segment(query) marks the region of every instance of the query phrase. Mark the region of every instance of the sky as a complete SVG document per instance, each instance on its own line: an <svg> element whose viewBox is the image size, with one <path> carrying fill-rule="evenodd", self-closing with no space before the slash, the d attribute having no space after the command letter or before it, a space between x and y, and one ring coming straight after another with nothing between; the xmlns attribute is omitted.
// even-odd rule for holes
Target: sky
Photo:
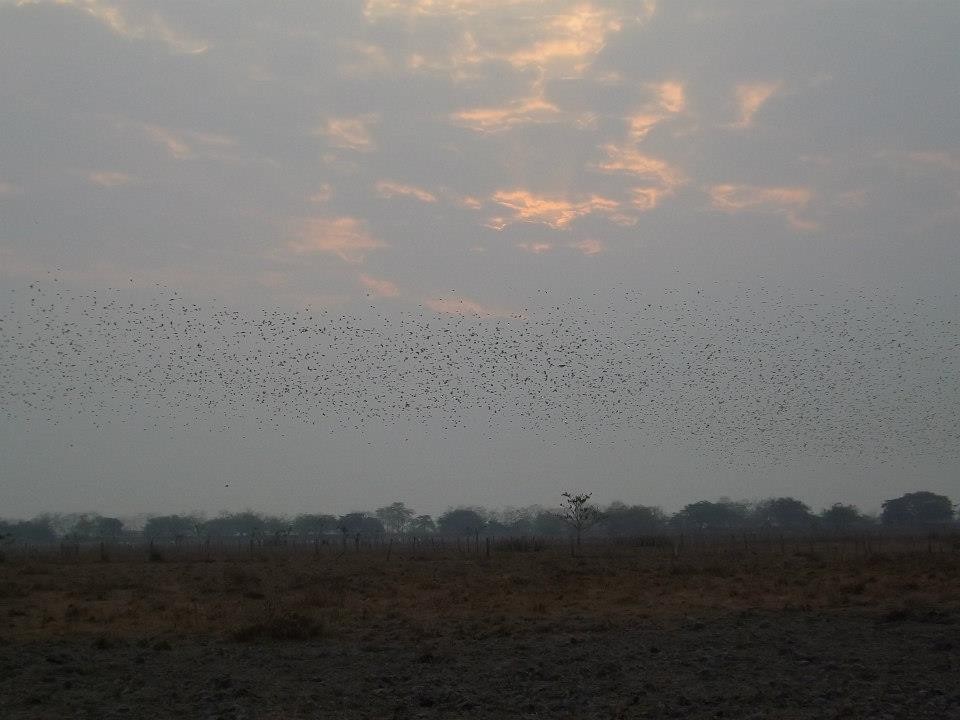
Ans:
<svg viewBox="0 0 960 720"><path fill-rule="evenodd" d="M134 422L103 423L103 405L50 423L52 401L32 415L12 395L27 376L69 405L62 366L30 354L14 326L40 327L28 304L12 302L6 312L0 386L8 407L0 422L0 516L23 516L49 510L123 513L254 508L277 512L369 509L399 499L430 513L458 504L513 505L555 502L564 489L583 488L601 498L678 508L691 500L795 494L816 507L842 500L876 511L882 499L922 487L960 497L960 466L954 449L960 390L946 325L960 282L960 10L954 2L726 2L482 0L387 0L263 3L208 1L0 0L0 292L12 297L37 282L61 318L116 289L145 306L172 291L203 308L192 330L202 342L217 307L246 314L314 308L382 327L408 313L424 322L538 333L563 321L608 331L614 342L595 356L623 362L642 293L681 308L677 328L709 317L744 358L762 335L789 339L763 305L771 296L794 325L855 309L874 337L923 336L942 353L894 358L875 342L866 366L845 375L858 393L889 398L858 416L852 401L833 420L847 428L863 422L925 452L882 457L860 438L803 456L779 434L758 464L694 442L679 411L717 393L701 386L695 397L664 384L659 399L674 409L669 433L613 423L606 403L594 415L589 434L554 431L557 419L517 426L475 415L445 435L435 417L339 425L319 438L314 425L276 411L268 425L241 413L201 436L212 420L181 404L164 409L167 432L149 432ZM913 398L929 398L938 412L891 417L897 393L875 370L920 367ZM833 352L834 334L798 331L805 353L783 354L777 372L799 367L814 349ZM701 347L663 351L672 369L695 351L694 368L711 370ZM739 397L771 394L761 376L737 377ZM802 401L822 410L838 398L811 384ZM737 322L761 312L760 328L737 346ZM124 338L112 334L100 349L123 357ZM740 433L751 430L741 414L726 421ZM467 365L480 367L489 348L470 353ZM471 393L481 379L457 377ZM131 414L157 416L146 404Z"/></svg>

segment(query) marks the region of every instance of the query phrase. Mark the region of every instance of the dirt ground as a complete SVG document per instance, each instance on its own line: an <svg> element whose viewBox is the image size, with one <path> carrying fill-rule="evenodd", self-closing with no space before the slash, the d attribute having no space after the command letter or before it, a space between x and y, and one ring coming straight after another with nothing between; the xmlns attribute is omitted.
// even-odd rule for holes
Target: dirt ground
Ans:
<svg viewBox="0 0 960 720"><path fill-rule="evenodd" d="M93 561L10 560L0 565L0 714L5 718L461 718L847 718L960 719L960 557L958 553L849 553L834 551L704 552L677 558L652 550L606 552L595 548L591 557L569 558L558 552L495 554L491 557L429 556L288 557L281 554L152 562L134 558Z"/></svg>

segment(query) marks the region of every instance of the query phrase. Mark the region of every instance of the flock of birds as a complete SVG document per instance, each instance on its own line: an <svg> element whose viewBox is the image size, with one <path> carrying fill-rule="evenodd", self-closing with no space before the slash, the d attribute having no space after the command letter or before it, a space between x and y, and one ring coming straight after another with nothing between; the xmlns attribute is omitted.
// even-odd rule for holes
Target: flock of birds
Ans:
<svg viewBox="0 0 960 720"><path fill-rule="evenodd" d="M957 296L901 301L874 292L794 293L743 289L732 295L622 290L559 302L542 293L514 317L484 317L369 308L353 316L323 309L244 311L200 305L167 288L71 291L50 280L12 289L0 319L0 419L21 423L89 422L101 428L118 423L139 423L144 431L180 428L222 432L239 426L269 433L299 421L326 431L360 432L410 422L439 435L482 426L483 434L525 432L537 436L589 442L675 443L712 456L743 463L811 456L832 459L856 458L955 461L960 453L960 303Z"/></svg>

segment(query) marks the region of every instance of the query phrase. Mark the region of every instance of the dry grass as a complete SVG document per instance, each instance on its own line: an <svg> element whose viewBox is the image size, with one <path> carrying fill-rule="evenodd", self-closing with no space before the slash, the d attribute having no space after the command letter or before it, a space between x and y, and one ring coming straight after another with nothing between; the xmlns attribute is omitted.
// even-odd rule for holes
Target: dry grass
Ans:
<svg viewBox="0 0 960 720"><path fill-rule="evenodd" d="M429 638L442 628L461 627L476 635L532 632L558 621L610 626L646 619L664 620L743 610L855 610L876 613L879 622L957 606L960 595L960 554L948 546L930 553L925 546L892 547L870 552L850 546L744 548L735 544L684 549L676 558L669 548L589 546L582 557L571 558L567 549L549 546L537 552L495 552L489 557L452 553L386 553L370 547L366 552L319 556L278 549L253 556L238 553L192 560L165 553L163 562L150 562L147 553L113 553L111 563L92 559L10 559L0 565L0 637L11 640L85 634L97 637L217 636L242 640L294 640L327 635L373 635L386 629Z"/></svg>

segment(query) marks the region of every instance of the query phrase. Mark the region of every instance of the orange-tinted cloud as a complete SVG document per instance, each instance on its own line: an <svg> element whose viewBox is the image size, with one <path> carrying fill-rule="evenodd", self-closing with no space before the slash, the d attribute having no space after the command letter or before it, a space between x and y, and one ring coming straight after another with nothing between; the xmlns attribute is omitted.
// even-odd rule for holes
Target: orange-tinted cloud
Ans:
<svg viewBox="0 0 960 720"><path fill-rule="evenodd" d="M552 243L542 242L523 242L517 244L517 248L529 253L537 255L551 251L553 247Z"/></svg>
<svg viewBox="0 0 960 720"><path fill-rule="evenodd" d="M139 179L124 172L112 171L97 171L88 174L88 181L95 185L106 188L113 188L136 183Z"/></svg>
<svg viewBox="0 0 960 720"><path fill-rule="evenodd" d="M673 114L683 112L686 108L686 99L685 88L682 82L669 80L649 85L650 89L654 91L657 99L657 104L660 109L666 112Z"/></svg>
<svg viewBox="0 0 960 720"><path fill-rule="evenodd" d="M459 111L450 116L454 122L477 132L498 132L522 125L554 122L560 118L560 111L558 107L541 96L534 96L511 102L502 107L489 107L468 109Z"/></svg>
<svg viewBox="0 0 960 720"><path fill-rule="evenodd" d="M425 17L436 19L433 28L445 28L449 34L446 38L433 37L434 52L416 52L409 57L408 67L412 70L443 70L458 78L467 77L476 67L489 62L504 62L519 70L533 69L555 76L571 77L582 74L605 46L610 35L619 32L627 22L644 22L652 16L656 4L651 0L639 4L631 3L628 10L615 9L585 0L553 0L547 8L541 0L368 0L363 10L369 22L395 21L398 16L412 20Z"/></svg>
<svg viewBox="0 0 960 720"><path fill-rule="evenodd" d="M671 189L660 187L650 186L638 187L631 188L631 203L633 207L642 212L653 210L659 205L663 198L671 193Z"/></svg>
<svg viewBox="0 0 960 720"><path fill-rule="evenodd" d="M397 297L401 294L397 285L390 281L378 278L365 274L358 275L359 282L372 294L378 297Z"/></svg>
<svg viewBox="0 0 960 720"><path fill-rule="evenodd" d="M289 249L296 254L303 255L317 253L333 254L348 263L357 264L362 263L371 252L387 247L386 243L375 238L370 234L364 221L351 217L313 217L303 222L296 239L288 244Z"/></svg>
<svg viewBox="0 0 960 720"><path fill-rule="evenodd" d="M333 196L333 187L328 183L323 183L318 188L316 192L309 197L309 202L316 204L324 204L330 201Z"/></svg>
<svg viewBox="0 0 960 720"><path fill-rule="evenodd" d="M9 195L13 195L17 193L18 189L16 185L8 181L0 181L0 196Z"/></svg>
<svg viewBox="0 0 960 720"><path fill-rule="evenodd" d="M644 154L632 146L621 146L611 143L601 147L608 159L598 164L597 168L601 171L623 173L657 181L665 188L672 189L684 183L686 179L683 173L680 169L661 159Z"/></svg>
<svg viewBox="0 0 960 720"><path fill-rule="evenodd" d="M580 241L570 244L571 247L577 250L583 255L590 256L599 254L605 251L605 246L601 241L594 239L585 239Z"/></svg>
<svg viewBox="0 0 960 720"><path fill-rule="evenodd" d="M462 297L442 297L426 299L423 303L424 306L438 313L467 316L472 315L483 317L508 317L510 314L494 310L476 301Z"/></svg>
<svg viewBox="0 0 960 720"><path fill-rule="evenodd" d="M371 134L370 126L377 122L377 116L368 114L354 117L334 118L329 118L323 126L315 130L315 134L324 136L329 144L334 147L362 152L370 152L376 149L375 143Z"/></svg>
<svg viewBox="0 0 960 720"><path fill-rule="evenodd" d="M736 97L739 113L738 120L732 124L733 127L742 128L747 128L753 125L754 117L758 111L780 87L779 83L760 82L741 84L736 87Z"/></svg>
<svg viewBox="0 0 960 720"><path fill-rule="evenodd" d="M155 11L140 14L144 16L133 20L129 12L130 8L98 0L16 0L16 6L40 4L51 4L72 8L84 13L106 27L113 33L127 40L144 40L160 42L173 52L180 54L199 54L207 51L208 43L191 37L184 33L173 28Z"/></svg>
<svg viewBox="0 0 960 720"><path fill-rule="evenodd" d="M412 197L424 203L432 203L437 202L437 197L428 191L412 185L407 185L386 180L376 182L376 188L377 192L381 197L390 198L397 196L405 196Z"/></svg>
<svg viewBox="0 0 960 720"><path fill-rule="evenodd" d="M525 189L497 191L492 197L492 201L507 209L512 213L507 217L494 217L489 220L488 226L500 230L511 224L521 222L540 223L555 229L562 229L578 218L595 213L614 215L620 206L619 202L595 195L576 201L571 201L564 198L537 195Z"/></svg>
<svg viewBox="0 0 960 720"><path fill-rule="evenodd" d="M758 186L738 184L719 184L708 188L712 207L717 210L729 213L748 212L784 214L791 225L797 229L806 230L816 229L816 222L799 217L798 213L807 208L813 197L812 191L805 187L792 187Z"/></svg>

